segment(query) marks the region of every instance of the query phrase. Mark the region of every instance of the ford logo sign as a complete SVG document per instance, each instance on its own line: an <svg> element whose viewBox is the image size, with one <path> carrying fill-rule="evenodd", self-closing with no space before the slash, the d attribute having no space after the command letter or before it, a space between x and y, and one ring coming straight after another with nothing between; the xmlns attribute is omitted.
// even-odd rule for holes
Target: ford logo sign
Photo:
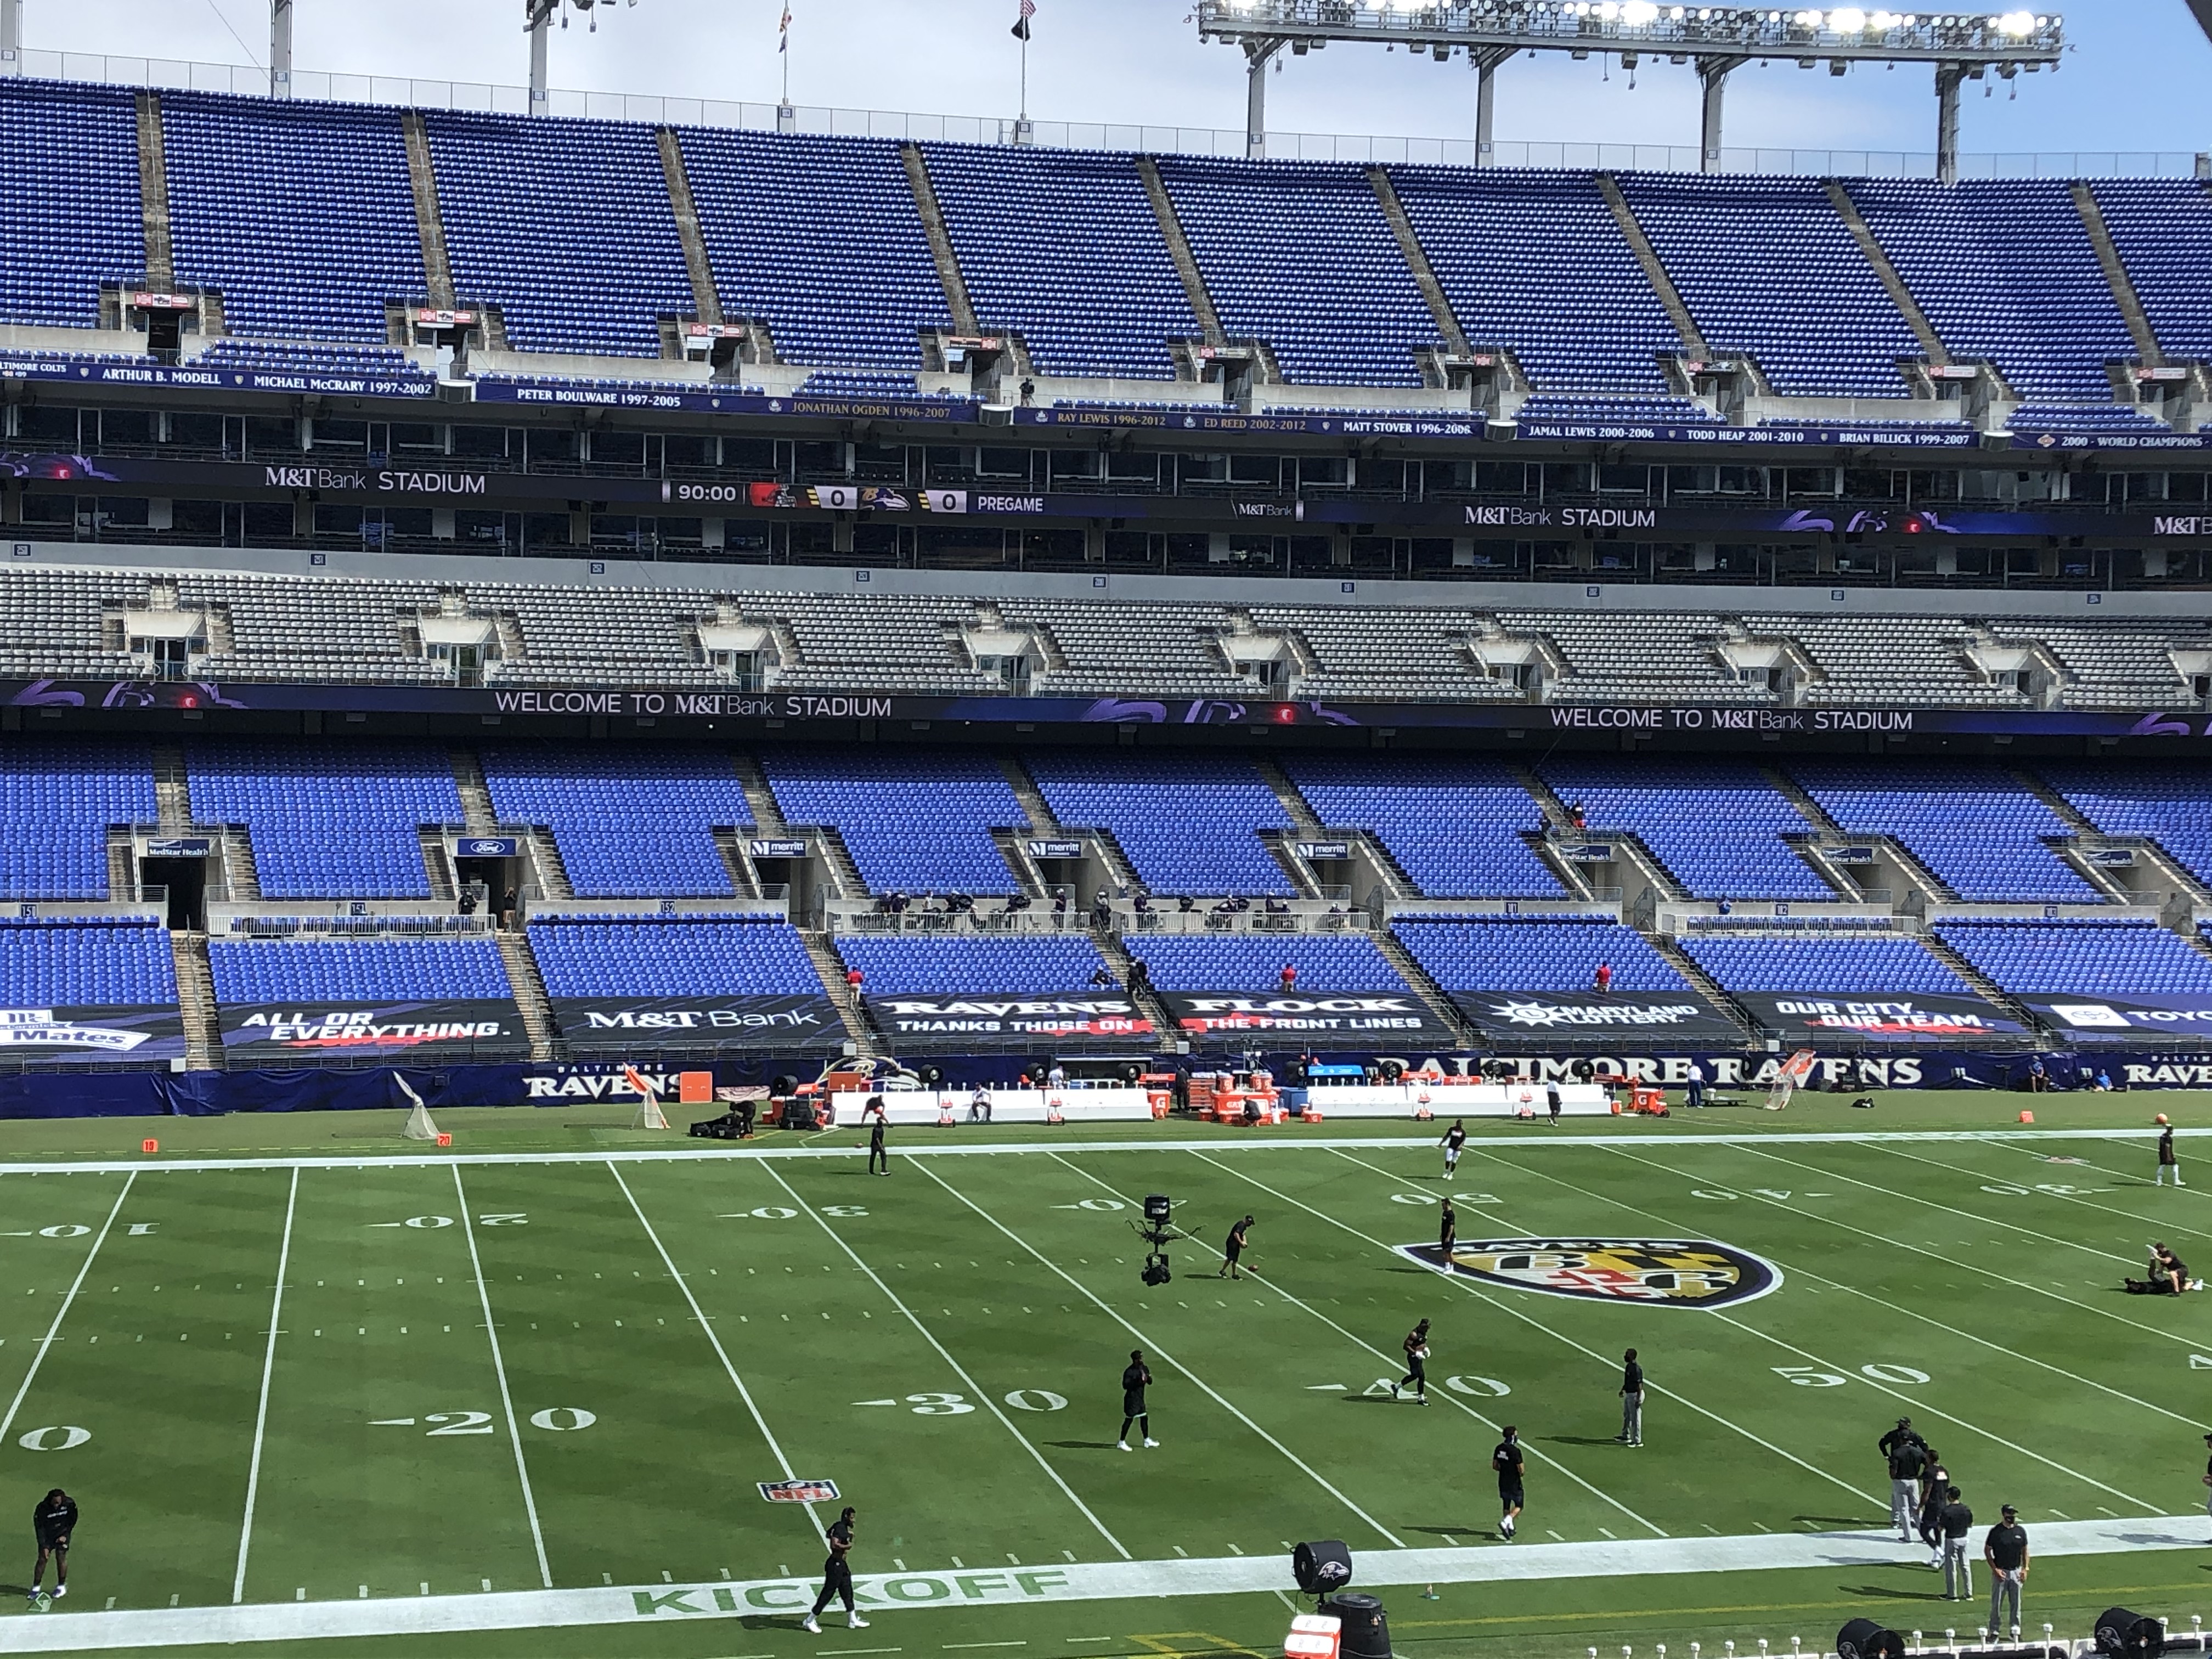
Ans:
<svg viewBox="0 0 2212 1659"><path fill-rule="evenodd" d="M459 856L471 858L510 858L517 855L518 843L514 838L472 838L461 840L457 845Z"/></svg>

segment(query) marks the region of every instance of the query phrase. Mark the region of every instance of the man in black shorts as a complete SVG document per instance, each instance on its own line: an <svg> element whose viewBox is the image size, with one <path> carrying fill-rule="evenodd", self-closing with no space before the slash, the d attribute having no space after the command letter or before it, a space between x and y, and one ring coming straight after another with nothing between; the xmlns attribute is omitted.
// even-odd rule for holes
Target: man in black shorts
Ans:
<svg viewBox="0 0 2212 1659"><path fill-rule="evenodd" d="M1456 1212L1448 1196L1443 1202L1440 1223L1438 1249L1440 1265L1449 1268L1451 1264L1456 1240Z"/></svg>
<svg viewBox="0 0 2212 1659"><path fill-rule="evenodd" d="M1524 1505L1524 1459L1515 1425L1504 1425L1502 1442L1493 1450L1492 1467L1498 1476L1502 1516L1499 1531L1504 1541L1513 1540L1517 1518Z"/></svg>
<svg viewBox="0 0 2212 1659"><path fill-rule="evenodd" d="M1241 1255L1247 1243L1249 1231L1254 1224L1254 1217L1249 1214L1231 1228L1224 1244L1224 1261L1216 1277L1242 1278L1238 1265Z"/></svg>
<svg viewBox="0 0 2212 1659"><path fill-rule="evenodd" d="M1129 1452L1128 1433L1133 1424L1139 1427L1144 1447L1155 1448L1160 1443L1150 1435L1146 1390L1153 1380L1141 1351L1133 1351L1121 1378L1124 1398L1124 1419L1118 1440L1118 1449Z"/></svg>
<svg viewBox="0 0 2212 1659"><path fill-rule="evenodd" d="M1399 1398L1401 1389L1408 1385L1416 1387L1418 1404L1425 1406L1428 1403L1425 1392L1425 1360L1429 1357L1428 1337L1431 1322L1424 1317L1403 1340L1401 1345L1408 1365L1407 1375L1391 1386L1393 1399Z"/></svg>
<svg viewBox="0 0 2212 1659"><path fill-rule="evenodd" d="M855 1510L848 1505L824 1534L830 1551L823 1570L824 1582L812 1608L803 1621L803 1628L811 1632L820 1634L818 1617L834 1597L840 1599L847 1613L850 1629L867 1628L868 1623L857 1613L848 1553L854 1540Z"/></svg>
<svg viewBox="0 0 2212 1659"><path fill-rule="evenodd" d="M52 1599L58 1601L66 1595L67 1558L71 1535L78 1519L78 1505L59 1488L52 1490L33 1509L33 1527L39 1550L28 1598L34 1606L42 1600L42 1580L50 1555L55 1562L56 1583Z"/></svg>
<svg viewBox="0 0 2212 1659"><path fill-rule="evenodd" d="M868 1157L868 1173L889 1176L888 1157L886 1146L887 1110L885 1103L880 1095L870 1098L866 1112L870 1120L870 1138Z"/></svg>

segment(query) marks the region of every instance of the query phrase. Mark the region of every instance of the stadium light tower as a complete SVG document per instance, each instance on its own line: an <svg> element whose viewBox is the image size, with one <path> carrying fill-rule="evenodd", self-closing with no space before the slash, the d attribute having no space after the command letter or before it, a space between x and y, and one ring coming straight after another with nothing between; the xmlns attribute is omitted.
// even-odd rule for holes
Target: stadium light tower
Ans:
<svg viewBox="0 0 2212 1659"><path fill-rule="evenodd" d="M1956 181L1960 86L1993 71L2002 80L2057 64L2063 47L2063 17L2033 12L1903 12L1854 6L1774 9L1656 3L1654 0L1198 0L1195 15L1201 40L1241 46L1249 64L1247 155L1265 154L1265 74L1285 47L1300 56L1338 41L1395 45L1445 63L1462 54L1478 72L1477 163L1491 162L1495 70L1519 51L1618 55L1632 68L1644 56L1694 66L1705 87L1701 167L1719 170L1724 85L1732 70L1751 61L1791 60L1808 69L1824 62L1839 76L1854 63L1932 64L1938 97L1938 174L1946 182ZM2212 0L2190 0L2201 15L2212 10Z"/></svg>
<svg viewBox="0 0 2212 1659"><path fill-rule="evenodd" d="M270 95L275 98L290 98L293 61L292 23L293 0L270 0Z"/></svg>
<svg viewBox="0 0 2212 1659"><path fill-rule="evenodd" d="M529 112L535 115L549 112L548 72L548 38L553 18L558 14L562 28L568 27L567 6L590 15L590 30L596 33L597 17L593 13L596 5L611 5L613 0L526 0L526 33L530 36L530 77ZM633 8L638 0L627 0Z"/></svg>

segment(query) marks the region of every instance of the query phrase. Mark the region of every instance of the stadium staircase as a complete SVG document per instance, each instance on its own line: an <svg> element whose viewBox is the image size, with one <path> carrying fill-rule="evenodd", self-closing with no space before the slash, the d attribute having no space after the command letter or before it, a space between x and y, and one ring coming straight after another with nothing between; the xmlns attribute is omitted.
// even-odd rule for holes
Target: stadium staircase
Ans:
<svg viewBox="0 0 2212 1659"><path fill-rule="evenodd" d="M1879 834L1858 836L1841 827L1796 780L1779 769L1761 768L1763 778L1800 811L1814 830L1824 836L1881 848L1910 883L1918 889L1923 902L1956 901L1957 894L1924 865L1916 854L1895 837ZM1846 896L1852 895L1853 884L1843 884L1848 879L1818 851L1800 847L1799 853ZM1893 896L1893 909L1910 908L1900 894Z"/></svg>
<svg viewBox="0 0 2212 1659"><path fill-rule="evenodd" d="M223 1049L205 931L171 931L169 938L179 1007L185 1036L187 1070L223 1069Z"/></svg>
<svg viewBox="0 0 2212 1659"><path fill-rule="evenodd" d="M1032 830L1042 837L1086 836L1096 845L1115 886L1134 894L1145 888L1112 831L1103 827L1076 831L1065 827L1058 819L1017 755L1006 751L1000 755L1001 768L1012 790L1027 816Z"/></svg>
<svg viewBox="0 0 2212 1659"><path fill-rule="evenodd" d="M1602 172L1595 175L1596 186L1686 347L1694 359L1709 359L1711 355L1695 320L1612 174Z"/></svg>
<svg viewBox="0 0 2212 1659"><path fill-rule="evenodd" d="M2158 368L2163 361L2156 337L2133 282L2112 239L2100 206L2087 182L2075 179L2070 185L2073 199L2142 364Z"/></svg>
<svg viewBox="0 0 2212 1659"><path fill-rule="evenodd" d="M730 757L749 805L756 830L769 838L802 833L814 842L835 896L856 896L868 892L840 835L831 827L793 827L786 821L757 756L737 750ZM871 1021L862 1001L853 994L846 981L847 966L837 952L829 931L806 925L814 918L793 915L792 921L826 995L836 1009L857 1055L882 1059L890 1052Z"/></svg>
<svg viewBox="0 0 2212 1659"><path fill-rule="evenodd" d="M1409 219L1386 168L1372 165L1365 173L1401 248L1403 258L1427 304L1441 337L1452 356L1471 357L1474 351Z"/></svg>
<svg viewBox="0 0 2212 1659"><path fill-rule="evenodd" d="M166 143L159 93L142 89L136 96L136 123L147 283L155 290L167 292L174 289L175 279L166 155Z"/></svg>
<svg viewBox="0 0 2212 1659"><path fill-rule="evenodd" d="M1638 870L1650 890L1668 900L1688 900L1692 895L1635 832L1618 829L1593 827L1586 831L1572 831L1572 818L1566 805L1532 768L1516 762L1512 768L1518 780L1539 805L1548 823L1567 833L1583 834L1614 846ZM1566 864L1567 860L1547 857L1547 861L1556 872Z"/></svg>
<svg viewBox="0 0 2212 1659"><path fill-rule="evenodd" d="M2124 848L2157 872L2173 898L2186 907L2212 903L2212 891L2154 841L2144 836L2114 836L2104 832L2068 799L2029 770L2014 769L2009 775L2048 807L2077 841L2073 847L2053 847L2062 860L2115 902L2131 904L2142 902L2144 897L2120 883L2087 854L2101 848ZM2193 926L2184 928L2184 936L2200 943Z"/></svg>
<svg viewBox="0 0 2212 1659"><path fill-rule="evenodd" d="M1293 825L1293 838L1349 842L1360 848L1381 878L1385 896L1395 900L1419 896L1419 888L1380 839L1364 830L1330 830L1322 821L1279 763L1265 756L1253 758L1254 768L1277 798ZM1311 884L1310 873L1288 848L1278 847L1278 855L1303 890Z"/></svg>
<svg viewBox="0 0 2212 1659"><path fill-rule="evenodd" d="M1936 330L1843 185L1833 179L1826 182L1826 190L1836 210L1894 303L1915 334L1931 365L1941 367L1950 363L1949 353Z"/></svg>
<svg viewBox="0 0 2212 1659"><path fill-rule="evenodd" d="M181 745L173 744L155 745L152 754L155 778L155 792L161 830L167 835L183 835L190 831L194 820L185 765Z"/></svg>
<svg viewBox="0 0 2212 1659"><path fill-rule="evenodd" d="M864 1003L853 993L845 978L847 969L828 932L801 929L800 940L815 969L825 994L839 1012L857 1056L881 1059L890 1052L868 1017Z"/></svg>
<svg viewBox="0 0 2212 1659"><path fill-rule="evenodd" d="M431 895L434 899L453 901L458 899L458 889L443 830L431 826L418 826L418 838Z"/></svg>
<svg viewBox="0 0 2212 1659"><path fill-rule="evenodd" d="M919 144L903 141L899 149L940 282L951 311L954 325L963 334L973 337L981 332L972 297L959 264L935 189Z"/></svg>
<svg viewBox="0 0 2212 1659"><path fill-rule="evenodd" d="M1093 944L1112 970L1118 984L1124 988L1136 1008L1152 1022L1157 1034L1156 1048L1162 1053L1176 1053L1182 1036L1172 1015L1157 994L1147 989L1129 989L1133 959L1124 939L1109 930L1094 926L1090 932Z"/></svg>
<svg viewBox="0 0 2212 1659"><path fill-rule="evenodd" d="M761 897L758 881L744 847L744 837L738 827L723 826L714 828L710 833L736 892L740 897Z"/></svg>
<svg viewBox="0 0 2212 1659"><path fill-rule="evenodd" d="M1765 1035L1762 1028L1733 999L1723 987L1693 959L1675 938L1652 930L1643 934L1662 957L1668 961L1701 996L1742 1030L1748 1038L1760 1038Z"/></svg>
<svg viewBox="0 0 2212 1659"><path fill-rule="evenodd" d="M528 1037L532 1061L543 1063L565 1060L568 1054L551 1012L548 994L541 972L525 934L495 930L493 935Z"/></svg>
<svg viewBox="0 0 2212 1659"><path fill-rule="evenodd" d="M1370 936L1380 953L1426 1006L1430 1013L1446 1029L1458 1034L1462 1047L1475 1042L1475 1034L1447 993L1387 927L1378 927Z"/></svg>
<svg viewBox="0 0 2212 1659"><path fill-rule="evenodd" d="M681 244L698 319L705 324L720 325L724 319L712 267L701 230L698 211L678 135L673 129L663 126L655 132L665 183Z"/></svg>
<svg viewBox="0 0 2212 1659"><path fill-rule="evenodd" d="M401 118L415 211L431 306L440 309L452 309L457 305L456 292L436 185L434 160L422 114L416 109L404 110Z"/></svg>
<svg viewBox="0 0 2212 1659"><path fill-rule="evenodd" d="M1200 321L1206 345L1218 348L1228 344L1227 337L1218 310L1190 246L1179 215L1161 179L1156 161L1147 155L1136 157L1136 167L1193 312Z"/></svg>
<svg viewBox="0 0 2212 1659"><path fill-rule="evenodd" d="M1965 981L1973 990L2030 1032L2039 1030L2038 1022L2029 1011L1931 929L1914 936L1926 951Z"/></svg>
<svg viewBox="0 0 2212 1659"><path fill-rule="evenodd" d="M135 836L127 825L110 825L106 834L108 891L110 900L118 901L137 898L138 892L138 874L137 864Z"/></svg>

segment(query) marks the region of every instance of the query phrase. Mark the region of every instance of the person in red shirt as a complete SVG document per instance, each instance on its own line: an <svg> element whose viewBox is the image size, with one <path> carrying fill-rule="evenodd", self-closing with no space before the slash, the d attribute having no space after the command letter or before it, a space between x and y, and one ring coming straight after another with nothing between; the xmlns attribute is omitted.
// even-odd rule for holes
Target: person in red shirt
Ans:
<svg viewBox="0 0 2212 1659"><path fill-rule="evenodd" d="M1285 993L1295 991L1297 981L1297 969L1294 963L1285 963L1281 969L1279 978L1279 989Z"/></svg>
<svg viewBox="0 0 2212 1659"><path fill-rule="evenodd" d="M1608 963L1601 962L1596 968L1595 975L1595 986L1597 992L1603 994L1609 991L1613 971Z"/></svg>
<svg viewBox="0 0 2212 1659"><path fill-rule="evenodd" d="M864 977L861 970L856 968L848 968L845 978L849 990L857 994L862 988Z"/></svg>

